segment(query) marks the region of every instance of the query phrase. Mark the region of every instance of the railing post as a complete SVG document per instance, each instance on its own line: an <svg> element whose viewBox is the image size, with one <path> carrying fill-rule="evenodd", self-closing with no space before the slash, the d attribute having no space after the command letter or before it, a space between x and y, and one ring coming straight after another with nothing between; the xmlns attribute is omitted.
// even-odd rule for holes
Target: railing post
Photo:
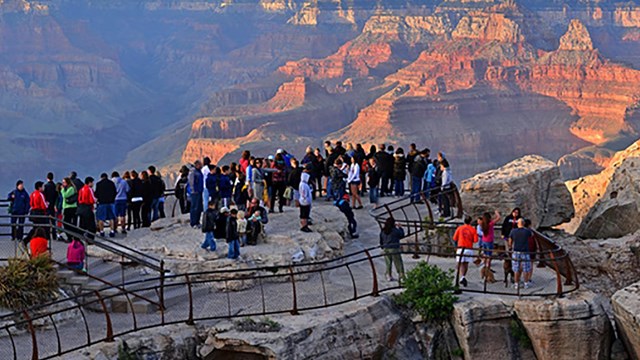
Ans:
<svg viewBox="0 0 640 360"><path fill-rule="evenodd" d="M161 309L162 321L164 324L164 312L165 308L164 295L165 273L164 264L164 259L161 259L160 264L160 292L159 297Z"/></svg>
<svg viewBox="0 0 640 360"><path fill-rule="evenodd" d="M23 314L28 323L28 328L31 335L32 343L32 359L34 360L38 360L39 358L38 348L36 336L35 331L31 317L29 315L26 310L25 311L24 309Z"/></svg>
<svg viewBox="0 0 640 360"><path fill-rule="evenodd" d="M291 311L291 315L299 315L298 307L297 302L297 294L295 278L294 276L293 269L290 265L289 268L289 272L292 285L293 297L293 306Z"/></svg>
<svg viewBox="0 0 640 360"><path fill-rule="evenodd" d="M98 290L95 290L94 292L98 299L105 315L106 323L106 335L105 342L112 342L114 341L113 336L113 330L112 323L110 317L109 312L103 298L101 296Z"/></svg>
<svg viewBox="0 0 640 360"><path fill-rule="evenodd" d="M556 274L557 296L560 297L562 296L562 292L563 290L561 278L559 270L555 256L553 251L550 251L550 256L551 260L553 263Z"/></svg>
<svg viewBox="0 0 640 360"><path fill-rule="evenodd" d="M368 250L366 249L365 248L365 253L367 256L372 270L373 282L372 293L371 295L375 297L379 296L379 292L377 274L375 266L372 258Z"/></svg>
<svg viewBox="0 0 640 360"><path fill-rule="evenodd" d="M187 282L188 289L189 303L189 309L188 318L186 322L187 325L194 325L193 312L193 301L192 290L192 286L189 275L185 273L185 278Z"/></svg>

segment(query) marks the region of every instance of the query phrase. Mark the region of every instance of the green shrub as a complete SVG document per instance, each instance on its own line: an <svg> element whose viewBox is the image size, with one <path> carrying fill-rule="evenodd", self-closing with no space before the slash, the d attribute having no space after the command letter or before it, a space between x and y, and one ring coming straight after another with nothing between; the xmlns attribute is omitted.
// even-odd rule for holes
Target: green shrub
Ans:
<svg viewBox="0 0 640 360"><path fill-rule="evenodd" d="M0 306L14 310L20 310L49 301L56 298L59 289L56 270L49 258L45 256L41 256L34 259L10 259L7 266L0 268Z"/></svg>
<svg viewBox="0 0 640 360"><path fill-rule="evenodd" d="M433 265L430 265L424 262L420 262L415 268L406 273L403 283L405 288L404 292L397 297L398 302L418 312L424 320L442 321L447 319L451 314L453 310L453 305L457 299L453 294L454 289L453 282L454 281L453 270L445 271Z"/></svg>
<svg viewBox="0 0 640 360"><path fill-rule="evenodd" d="M510 322L510 331L513 338L517 341L519 345L526 349L532 349L532 345L531 341L526 330L522 324L517 318L513 318Z"/></svg>
<svg viewBox="0 0 640 360"><path fill-rule="evenodd" d="M267 317L266 317L258 321L256 321L250 318L245 318L241 320L234 322L238 330L244 332L264 332L262 333L271 332L277 332L281 330L282 326L280 323Z"/></svg>

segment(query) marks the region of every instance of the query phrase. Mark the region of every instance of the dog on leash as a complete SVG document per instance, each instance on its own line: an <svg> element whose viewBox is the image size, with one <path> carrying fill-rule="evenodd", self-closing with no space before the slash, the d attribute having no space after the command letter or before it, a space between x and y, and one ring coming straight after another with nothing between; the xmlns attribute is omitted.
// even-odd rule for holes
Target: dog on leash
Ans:
<svg viewBox="0 0 640 360"><path fill-rule="evenodd" d="M506 247L503 245L496 246L496 250L499 254L499 257L503 260L503 264L504 278L505 287L509 287L509 275L510 277L511 283L515 283L514 277L515 275L512 269L512 261L510 255L506 251Z"/></svg>
<svg viewBox="0 0 640 360"><path fill-rule="evenodd" d="M496 282L495 277L493 273L490 269L491 268L483 267L480 270L481 278L484 280L486 277L486 282L490 283L494 283Z"/></svg>

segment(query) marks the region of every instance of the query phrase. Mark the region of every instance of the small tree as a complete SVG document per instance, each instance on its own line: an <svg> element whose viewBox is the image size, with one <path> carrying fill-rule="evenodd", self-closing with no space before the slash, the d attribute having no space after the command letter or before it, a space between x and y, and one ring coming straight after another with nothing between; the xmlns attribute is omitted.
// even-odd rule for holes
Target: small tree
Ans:
<svg viewBox="0 0 640 360"><path fill-rule="evenodd" d="M403 283L405 288L404 292L397 297L398 302L418 312L424 320L441 321L448 319L453 309L453 304L459 299L453 295L454 288L453 283L453 270L446 271L442 270L436 266L427 264L426 262L420 262L415 268L406 273Z"/></svg>

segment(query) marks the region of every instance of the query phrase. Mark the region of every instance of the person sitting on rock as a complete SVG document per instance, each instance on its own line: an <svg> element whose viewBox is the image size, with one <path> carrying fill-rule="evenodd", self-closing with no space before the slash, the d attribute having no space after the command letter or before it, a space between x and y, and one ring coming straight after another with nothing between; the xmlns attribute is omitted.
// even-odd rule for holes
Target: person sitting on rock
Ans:
<svg viewBox="0 0 640 360"><path fill-rule="evenodd" d="M355 239L359 237L357 233L357 223L354 214L351 207L349 203L349 194L344 194L342 199L335 201L334 204L346 217L348 221L348 228L351 238Z"/></svg>
<svg viewBox="0 0 640 360"><path fill-rule="evenodd" d="M257 240L259 236L263 231L263 226L261 214L261 210L256 210L247 220L247 239L246 243L249 245L257 245Z"/></svg>
<svg viewBox="0 0 640 360"><path fill-rule="evenodd" d="M261 206L258 199L254 197L251 201L246 211L246 216L250 216L252 215L257 211L259 211L260 217L261 218L260 222L264 225L266 225L269 221L268 217L268 213L265 208Z"/></svg>
<svg viewBox="0 0 640 360"><path fill-rule="evenodd" d="M466 277L468 269L469 263L473 261L474 252L473 249L473 244L478 242L478 235L475 228L471 225L472 219L470 216L466 216L464 220L464 224L456 229L453 238L457 245L456 257L457 271L460 276L460 284L466 287L468 283Z"/></svg>

